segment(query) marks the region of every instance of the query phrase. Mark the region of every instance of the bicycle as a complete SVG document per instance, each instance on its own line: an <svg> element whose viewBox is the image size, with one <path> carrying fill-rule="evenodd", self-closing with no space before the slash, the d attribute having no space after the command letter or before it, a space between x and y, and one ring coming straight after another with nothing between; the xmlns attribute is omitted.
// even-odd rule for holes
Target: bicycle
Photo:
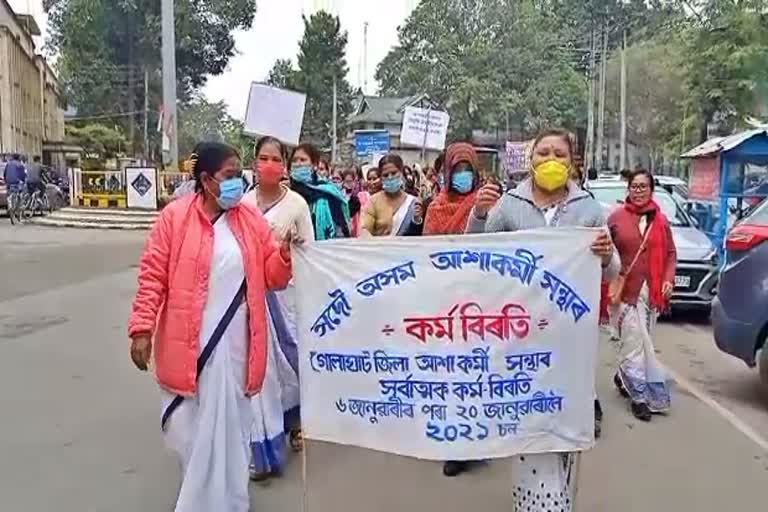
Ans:
<svg viewBox="0 0 768 512"><path fill-rule="evenodd" d="M22 223L24 219L24 206L27 200L26 184L8 185L7 210L11 224Z"/></svg>
<svg viewBox="0 0 768 512"><path fill-rule="evenodd" d="M52 210L47 193L43 193L40 189L36 189L30 194L27 190L27 192L23 206L22 214L28 218L32 217L38 212L41 216L45 213L51 213Z"/></svg>

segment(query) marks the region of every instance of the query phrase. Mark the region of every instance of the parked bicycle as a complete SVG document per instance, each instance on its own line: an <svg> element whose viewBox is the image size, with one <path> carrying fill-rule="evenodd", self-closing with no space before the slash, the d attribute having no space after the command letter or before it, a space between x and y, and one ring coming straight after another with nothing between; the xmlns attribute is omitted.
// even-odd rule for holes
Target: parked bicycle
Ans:
<svg viewBox="0 0 768 512"><path fill-rule="evenodd" d="M24 198L22 216L29 218L37 214L43 215L43 214L52 212L52 208L49 201L48 195L45 191L45 185L41 188L37 188L30 194L28 189Z"/></svg>
<svg viewBox="0 0 768 512"><path fill-rule="evenodd" d="M22 183L20 184L12 185L8 185L7 198L7 211L11 224L22 223L25 219L24 210L28 200L26 188L26 184Z"/></svg>

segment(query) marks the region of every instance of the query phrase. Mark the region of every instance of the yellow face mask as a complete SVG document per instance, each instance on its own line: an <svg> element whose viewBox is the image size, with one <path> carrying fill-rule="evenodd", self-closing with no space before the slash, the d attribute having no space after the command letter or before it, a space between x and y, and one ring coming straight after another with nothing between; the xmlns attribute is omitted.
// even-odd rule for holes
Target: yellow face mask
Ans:
<svg viewBox="0 0 768 512"><path fill-rule="evenodd" d="M535 165L533 172L533 177L536 184L543 189L550 192L556 190L561 187L567 182L569 174L569 168L564 164L556 160L548 160Z"/></svg>

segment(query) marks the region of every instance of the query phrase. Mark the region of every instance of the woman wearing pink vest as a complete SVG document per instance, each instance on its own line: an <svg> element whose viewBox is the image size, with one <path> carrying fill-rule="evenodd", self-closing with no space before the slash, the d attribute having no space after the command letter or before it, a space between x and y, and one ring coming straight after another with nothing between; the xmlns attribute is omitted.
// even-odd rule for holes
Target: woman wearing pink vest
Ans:
<svg viewBox="0 0 768 512"><path fill-rule="evenodd" d="M239 201L243 194L242 169L237 151L223 144L204 143L198 145L192 157L197 193L176 200L164 209L152 229L141 257L137 291L130 316L131 356L138 369L147 370L153 353L162 399L162 427L166 445L177 456L182 469L183 479L175 508L176 512L245 511L249 509L248 480L250 426L255 419L249 397L260 393L267 366L267 329L265 313L266 290L285 288L291 276L290 257L291 235L279 247L273 240L269 226L256 207Z"/></svg>

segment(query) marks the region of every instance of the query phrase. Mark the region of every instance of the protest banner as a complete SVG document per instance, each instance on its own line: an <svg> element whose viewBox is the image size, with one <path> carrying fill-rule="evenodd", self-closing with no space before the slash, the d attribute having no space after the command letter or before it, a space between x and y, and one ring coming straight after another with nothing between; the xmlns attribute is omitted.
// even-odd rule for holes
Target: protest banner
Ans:
<svg viewBox="0 0 768 512"><path fill-rule="evenodd" d="M600 262L588 249L597 231L590 229L569 228L455 237L387 238L310 243L295 249L293 260L296 285L303 429L306 438L433 460L475 460L529 453L585 450L594 444L593 406L595 361L598 336Z"/></svg>
<svg viewBox="0 0 768 512"><path fill-rule="evenodd" d="M297 145L300 137L305 107L306 98L304 94L274 87L254 82L251 86L246 111L244 127L245 133L255 136L272 136L285 143L292 145Z"/></svg>
<svg viewBox="0 0 768 512"><path fill-rule="evenodd" d="M429 149L440 150L444 149L450 120L449 114L441 111L421 108L417 107L406 107L404 112L400 138L401 144L411 145Z"/></svg>
<svg viewBox="0 0 768 512"><path fill-rule="evenodd" d="M720 193L720 161L719 157L713 157L711 158L697 158L693 160L691 172L689 179L689 198L694 200L710 202L714 202L718 200Z"/></svg>

